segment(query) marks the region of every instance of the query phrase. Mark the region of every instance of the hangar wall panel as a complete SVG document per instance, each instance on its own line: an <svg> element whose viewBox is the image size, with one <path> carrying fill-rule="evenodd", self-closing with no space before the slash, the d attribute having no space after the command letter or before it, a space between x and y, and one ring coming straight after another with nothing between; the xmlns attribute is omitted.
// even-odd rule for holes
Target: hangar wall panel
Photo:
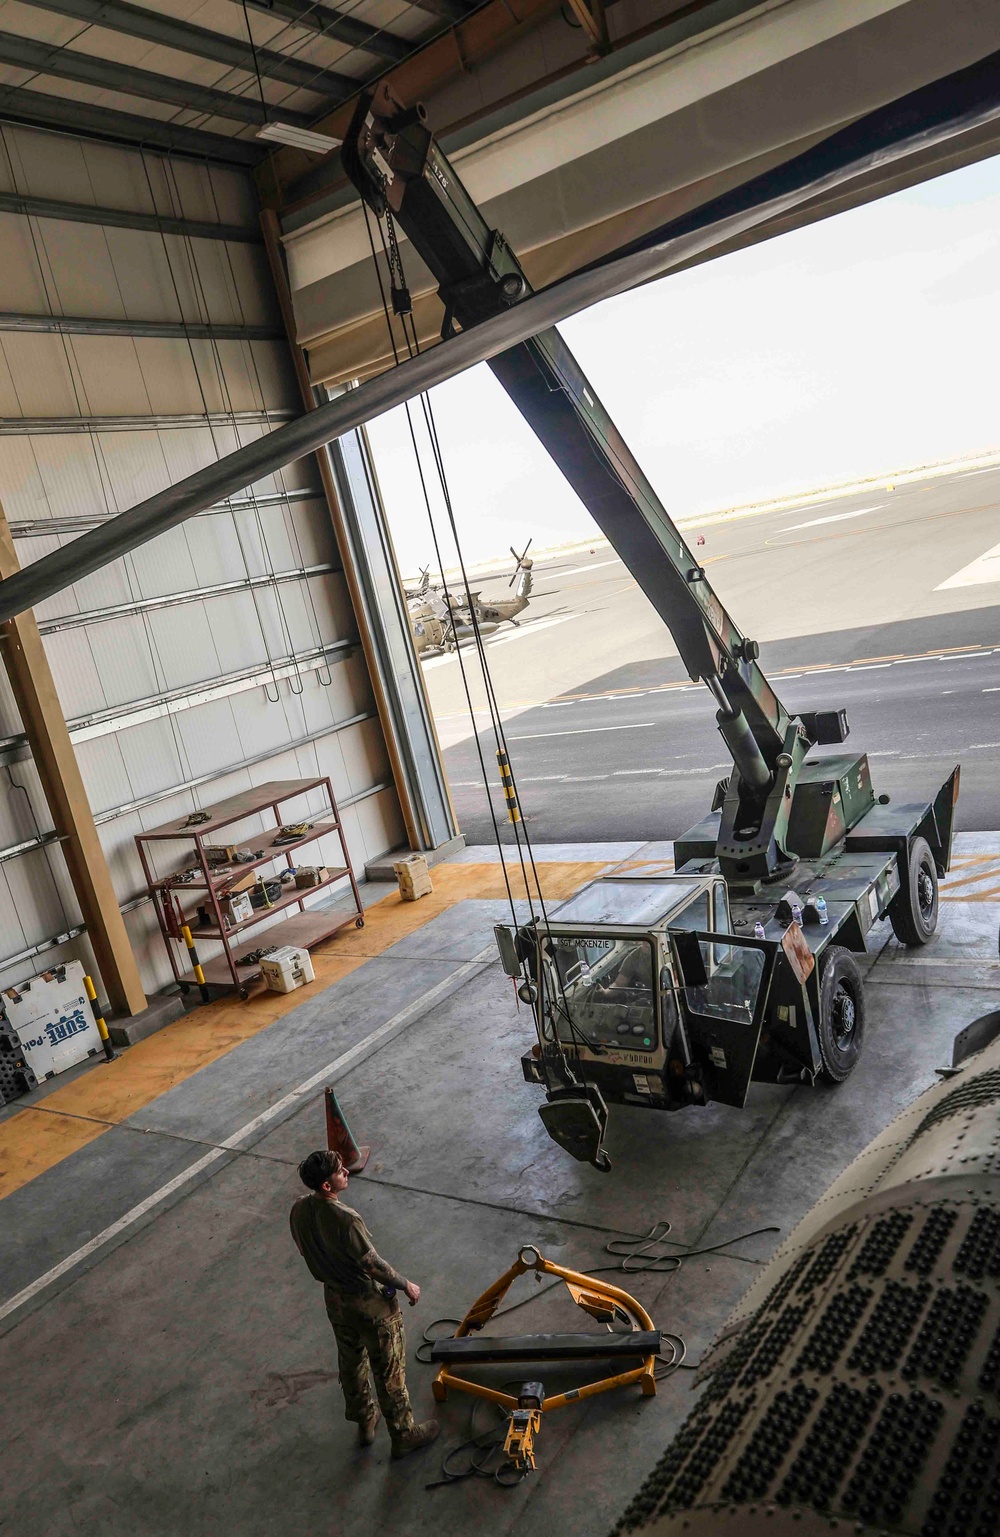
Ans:
<svg viewBox="0 0 1000 1537"><path fill-rule="evenodd" d="M297 462L50 599L36 611L48 657L147 992L171 978L133 842L136 833L269 778L331 775L355 867L405 840L402 817L321 481L310 459ZM207 239L7 212L0 214L0 313L35 317L256 328L253 335L232 337L80 334L19 329L0 320L0 497L23 565L298 414L302 407L263 248L256 239L256 203L249 178L241 172L3 124L0 128L0 191L142 214L243 225L248 239ZM94 964L85 933L52 948L47 942L81 923L57 843L14 855L17 844L48 834L52 824L5 675L0 675L0 987L70 955Z"/></svg>

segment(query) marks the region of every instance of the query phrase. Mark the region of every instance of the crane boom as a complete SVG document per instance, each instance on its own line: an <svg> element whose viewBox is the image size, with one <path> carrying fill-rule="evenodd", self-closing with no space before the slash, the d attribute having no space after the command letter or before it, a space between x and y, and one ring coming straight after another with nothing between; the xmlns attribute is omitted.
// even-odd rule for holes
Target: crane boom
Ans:
<svg viewBox="0 0 1000 1537"><path fill-rule="evenodd" d="M558 330L554 326L489 359L489 367L563 473L672 634L689 676L706 684L718 705L717 723L736 766L724 791L717 855L729 875L758 880L772 873L789 857L784 842L798 770L814 741L843 741L848 729L841 711L791 717L758 665L758 648L734 623ZM456 322L464 331L504 311L533 292L520 264L501 233L490 228L427 128L423 107L401 104L384 81L360 99L342 151L346 171L370 209L396 220L436 280L445 312L443 335L451 335ZM408 297L399 271L392 274L394 302L405 311Z"/></svg>

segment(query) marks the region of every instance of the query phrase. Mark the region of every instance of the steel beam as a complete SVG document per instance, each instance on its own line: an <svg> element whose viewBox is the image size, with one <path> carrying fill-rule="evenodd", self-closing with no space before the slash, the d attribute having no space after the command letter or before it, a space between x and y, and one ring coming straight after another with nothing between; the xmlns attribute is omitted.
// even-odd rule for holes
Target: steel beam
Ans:
<svg viewBox="0 0 1000 1537"><path fill-rule="evenodd" d="M327 725L296 739L264 750L225 768L225 776L271 761L285 753L292 752L362 723L376 718L374 710L367 710ZM108 809L96 814L95 820L98 825L105 825L121 816L135 813L185 792L217 781L220 777L220 770L214 770ZM391 784L382 783L347 798L337 797L338 810L342 810L358 801L382 790L392 788Z"/></svg>
<svg viewBox="0 0 1000 1537"><path fill-rule="evenodd" d="M0 959L0 972L7 971L87 932L86 924L73 927L10 956Z"/></svg>
<svg viewBox="0 0 1000 1537"><path fill-rule="evenodd" d="M330 70L318 71L316 66L261 47L254 51L247 42L120 0L30 0L35 7L159 44L178 51L213 60L255 75L255 63L262 75L329 96L346 97L357 89L358 81Z"/></svg>
<svg viewBox="0 0 1000 1537"><path fill-rule="evenodd" d="M502 314L457 335L199 471L45 557L0 586L0 622L24 610L287 463L311 453L422 392L533 337L584 308L663 275L778 216L836 188L992 122L1000 122L1000 55L999 51L979 63L911 94L857 121L786 164L727 193L638 242L624 254L617 253L538 292Z"/></svg>
<svg viewBox="0 0 1000 1537"><path fill-rule="evenodd" d="M151 720L166 718L218 699L226 698L306 673L322 670L331 661L343 660L357 645L352 639L324 645L297 656L260 664L218 677L210 682L168 691L72 719L66 723L70 743L87 741L110 735ZM13 734L0 740L0 754L15 753L26 744L31 745L30 734Z"/></svg>
<svg viewBox="0 0 1000 1537"><path fill-rule="evenodd" d="M106 605L98 609L71 614L39 622L39 631L43 636L101 623L124 617L154 612L216 597L303 581L313 576L333 574L341 568L328 563L245 578L118 604Z"/></svg>
<svg viewBox="0 0 1000 1537"><path fill-rule="evenodd" d="M322 3L302 3L298 0L247 0L248 8L271 17L277 16L298 27L348 44L393 62L398 62L408 56L419 43L393 33L387 29L373 27Z"/></svg>
<svg viewBox="0 0 1000 1537"><path fill-rule="evenodd" d="M454 23L465 19L473 10L478 8L477 4L467 5L461 0L411 0L412 4L425 11L446 21Z"/></svg>
<svg viewBox="0 0 1000 1537"><path fill-rule="evenodd" d="M106 319L92 317L40 315L0 312L0 332L22 332L160 338L229 340L284 340L284 332L275 326L171 321L141 321Z"/></svg>
<svg viewBox="0 0 1000 1537"><path fill-rule="evenodd" d="M0 192L0 212L8 212L38 218L141 230L160 234L248 243L261 243L260 231L254 227L154 214L144 214L127 210L64 202L55 199L21 196L15 193Z"/></svg>
<svg viewBox="0 0 1000 1537"><path fill-rule="evenodd" d="M265 156L264 147L259 143L144 117L20 87L3 86L0 90L0 120L32 127L45 126L66 132L76 137L91 137L167 153L174 153L246 168L257 165Z"/></svg>
<svg viewBox="0 0 1000 1537"><path fill-rule="evenodd" d="M116 1012L131 1015L145 1009L146 1001L138 969L120 913L108 865L97 830L34 614L23 612L3 625L0 635L0 651L56 832L63 840L64 857L105 987ZM5 517L0 507L0 588L20 570Z"/></svg>
<svg viewBox="0 0 1000 1537"><path fill-rule="evenodd" d="M39 834L4 848L0 850L0 864L36 851L56 845L63 841L58 834L53 831L43 834Z"/></svg>
<svg viewBox="0 0 1000 1537"><path fill-rule="evenodd" d="M237 427L243 425L270 425L276 421L286 421L293 418L294 413L285 409L266 411L249 411L190 414L131 416L34 417L0 417L0 436L30 436L75 433L98 433L118 431L172 430L190 428Z"/></svg>
<svg viewBox="0 0 1000 1537"><path fill-rule="evenodd" d="M316 450L315 460L323 488L327 508L341 561L376 706L379 722L408 839L414 849L422 846L419 816L410 791L406 766L399 750L396 727L372 623L371 609L365 593L364 575L359 565L357 542L352 532L334 472L334 458L325 445ZM317 409L317 394L312 388L304 352L295 339L295 324L277 217L273 209L262 209L261 220L266 249L302 402L307 411Z"/></svg>
<svg viewBox="0 0 1000 1537"><path fill-rule="evenodd" d="M271 120L304 127L316 116L265 105L256 94L242 95L118 63L88 54L0 31L0 63L129 95L255 125ZM256 83L248 82L256 93Z"/></svg>
<svg viewBox="0 0 1000 1537"><path fill-rule="evenodd" d="M10 522L8 526L14 538L34 538L67 534L75 536L84 530L98 527L114 514L63 518L55 517ZM238 511L254 511L278 505L288 505L298 502L323 500L323 493L320 489L300 488L289 492L277 493L264 493L257 497L230 498L195 515L201 517L228 515ZM322 568L305 568L310 571ZM330 566L330 570L342 569Z"/></svg>

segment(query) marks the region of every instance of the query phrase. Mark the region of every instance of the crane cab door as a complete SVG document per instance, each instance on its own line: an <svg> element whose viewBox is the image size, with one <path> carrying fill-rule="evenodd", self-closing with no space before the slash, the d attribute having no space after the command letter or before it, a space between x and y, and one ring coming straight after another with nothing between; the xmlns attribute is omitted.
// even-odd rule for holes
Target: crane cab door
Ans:
<svg viewBox="0 0 1000 1537"><path fill-rule="evenodd" d="M742 1109L751 1080L767 1006L767 1000L779 945L774 941L737 938L731 934L669 930L669 938L677 973L681 980L677 995L692 1058L704 1072L706 1097Z"/></svg>

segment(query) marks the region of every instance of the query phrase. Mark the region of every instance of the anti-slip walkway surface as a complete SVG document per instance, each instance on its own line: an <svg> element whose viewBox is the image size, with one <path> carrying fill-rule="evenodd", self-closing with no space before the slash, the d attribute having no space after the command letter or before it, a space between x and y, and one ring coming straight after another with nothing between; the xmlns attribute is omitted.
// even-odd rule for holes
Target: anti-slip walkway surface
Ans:
<svg viewBox="0 0 1000 1537"><path fill-rule="evenodd" d="M869 1038L859 1069L839 1090L755 1086L742 1113L719 1105L670 1116L613 1108L610 1176L573 1162L547 1139L517 1061L533 1031L495 959L491 927L508 912L495 850L471 850L434 872L435 896L408 905L391 896L369 908L366 926L319 951L316 983L303 993L213 1004L0 1120L0 1355L7 1439L0 1530L24 1534L368 1534L374 1527L410 1532L489 1531L604 1533L691 1403L690 1373L677 1374L649 1401L629 1391L556 1413L543 1427L538 1473L512 1491L479 1481L425 1492L439 1465L437 1450L392 1464L384 1435L362 1454L342 1416L333 1346L320 1295L287 1237L287 1209L298 1192L295 1163L323 1138L322 1085L334 1081L357 1136L374 1147L370 1164L347 1198L363 1211L380 1249L425 1289L408 1318L411 1389L419 1411L430 1410L429 1372L411 1359L423 1323L460 1312L526 1243L582 1269L605 1262L604 1243L668 1218L677 1253L775 1223L785 1234L853 1155L949 1062L953 1034L1000 1002L997 932L1000 836L962 835L934 944L916 955L899 950L886 925L869 959ZM659 1327L682 1333L694 1360L778 1240L772 1233L633 1283ZM624 844L540 848L543 887L554 900L613 864L669 860L669 846ZM555 1292L514 1315L517 1331L575 1328L579 1314ZM470 1399L444 1405L442 1448L465 1438Z"/></svg>

